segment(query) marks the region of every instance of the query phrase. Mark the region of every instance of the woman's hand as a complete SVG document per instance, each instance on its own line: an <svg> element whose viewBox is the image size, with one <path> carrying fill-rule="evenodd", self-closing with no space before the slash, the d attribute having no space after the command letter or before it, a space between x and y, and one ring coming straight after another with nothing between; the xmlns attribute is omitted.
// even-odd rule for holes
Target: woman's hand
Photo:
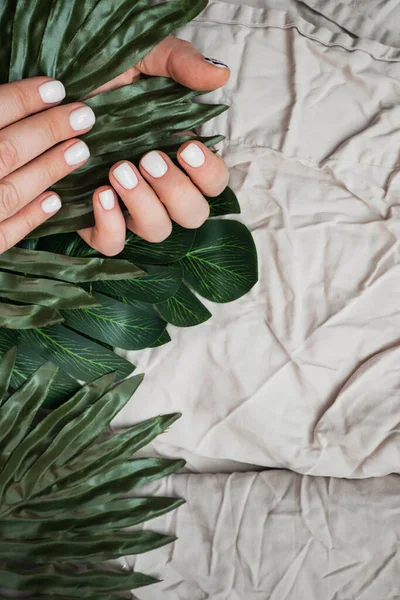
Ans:
<svg viewBox="0 0 400 600"><path fill-rule="evenodd" d="M142 158L138 169L129 161L121 161L111 168L109 176L110 186L105 186L95 191L93 199L95 226L78 232L86 242L103 254L111 256L122 251L125 241L126 227L149 242L160 242L170 235L173 221L187 228L198 228L209 216L209 206L204 196L217 196L228 184L228 169L221 157L215 154L198 141L186 142L178 151L178 160L184 172L177 167L165 153L153 151ZM149 75L167 76L190 88L198 90L211 90L223 86L229 79L229 69L219 61L204 58L196 49L185 41L170 37L161 43L134 68L100 88L97 93L132 83L142 73ZM116 193L131 214L126 221L119 206Z"/></svg>
<svg viewBox="0 0 400 600"><path fill-rule="evenodd" d="M94 113L90 108L81 103L57 106L66 95L62 83L43 77L37 77L9 84L0 85L0 253L13 246L59 210L61 206L61 200L55 193L45 190L86 162L89 157L89 151L85 143L73 137L90 130L95 121Z"/></svg>

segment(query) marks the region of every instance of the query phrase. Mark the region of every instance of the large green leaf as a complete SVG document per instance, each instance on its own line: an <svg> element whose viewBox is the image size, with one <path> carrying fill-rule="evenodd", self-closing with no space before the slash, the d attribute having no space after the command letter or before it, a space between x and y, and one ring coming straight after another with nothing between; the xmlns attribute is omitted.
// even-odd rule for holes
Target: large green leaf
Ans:
<svg viewBox="0 0 400 600"><path fill-rule="evenodd" d="M83 381L89 381L114 370L119 378L125 377L133 371L134 366L105 347L61 325L53 327L32 329L20 332L20 341L39 353L46 358L52 361L74 378Z"/></svg>
<svg viewBox="0 0 400 600"><path fill-rule="evenodd" d="M184 270L184 278L196 291L209 300L220 303L230 302L237 299L248 292L258 280L257 254L252 236L245 226L236 221L224 220L219 221L209 220L197 231L195 241L191 249L180 263Z"/></svg>
<svg viewBox="0 0 400 600"><path fill-rule="evenodd" d="M130 399L143 377L133 377L112 388L113 376L109 375L80 389L69 401L42 418L37 414L45 399L57 370L48 364L43 366L15 393L7 396L0 409L0 582L3 598L12 598L15 592L49 598L82 598L111 599L110 593L155 583L156 579L140 573L125 572L109 566L88 568L89 564L155 549L175 540L175 536L146 531L129 531L125 529L174 510L183 503L179 498L120 497L133 489L180 469L185 462L153 458L131 459L131 455L168 428L180 415L167 415L154 418L114 435L104 436L105 431L116 414ZM15 353L12 348L0 362L0 391L6 391L7 383L11 379Z"/></svg>
<svg viewBox="0 0 400 600"><path fill-rule="evenodd" d="M171 235L164 241L157 244L153 244L146 241L132 233L128 233L125 247L120 257L127 260L131 260L140 264L154 264L152 265L172 263L176 262L183 258L193 245L196 233L194 230L185 229L174 223Z"/></svg>
<svg viewBox="0 0 400 600"><path fill-rule="evenodd" d="M112 346L128 350L138 350L146 348L160 337L166 327L165 321L160 319L152 307L147 305L141 306L123 303L115 299L97 293L93 296L98 302L98 307L81 310L65 311L61 313L65 320L65 324L75 330Z"/></svg>
<svg viewBox="0 0 400 600"><path fill-rule="evenodd" d="M208 310L192 292L188 288L185 284L183 284L175 295L165 302L158 304L157 308L161 316L168 322L178 327L190 327L198 325L210 319L212 315Z"/></svg>
<svg viewBox="0 0 400 600"><path fill-rule="evenodd" d="M94 285L94 289L109 295L116 297L124 297L126 302L131 302L136 303L137 301L150 304L155 304L169 299L178 291L182 283L183 277L183 273L182 268L178 265L170 267L154 267L147 265L143 267L149 272L146 276L134 279L129 279L117 281L107 281L99 282Z"/></svg>

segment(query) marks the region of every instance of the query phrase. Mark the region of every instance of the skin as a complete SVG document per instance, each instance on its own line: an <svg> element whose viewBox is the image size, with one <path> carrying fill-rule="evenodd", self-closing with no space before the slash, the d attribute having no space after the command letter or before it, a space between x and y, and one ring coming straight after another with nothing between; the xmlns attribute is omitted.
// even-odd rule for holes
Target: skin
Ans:
<svg viewBox="0 0 400 600"><path fill-rule="evenodd" d="M60 106L43 103L38 88L50 78L37 77L0 86L0 253L13 246L56 212L46 213L43 209L43 201L56 195L48 189L62 178L83 165L86 160L69 167L63 154L79 140L78 136L87 132L91 127L74 132L68 120L74 110L84 107L84 103L76 103ZM124 246L127 227L148 241L156 243L166 239L170 233L173 220L186 228L197 228L207 219L209 211L204 195L217 196L228 184L228 169L221 157L214 154L202 144L195 142L204 154L204 165L192 167L184 161L182 153L191 142L187 142L178 150L178 160L184 172L177 168L165 153L160 152L168 167L167 171L162 177L154 178L144 168L142 159L138 168L129 163L137 176L138 184L133 190L124 189L113 174L120 163L114 164L109 173L109 184L95 191L93 198L95 226L78 232L85 241L104 255L111 256L118 254ZM195 48L185 41L169 37L155 48L132 69L98 89L94 94L134 82L141 74L167 76L190 88L205 91L219 88L227 83L230 72L207 63ZM114 208L106 210L101 203L98 194L111 189L115 200ZM130 212L126 221L117 200L118 196Z"/></svg>

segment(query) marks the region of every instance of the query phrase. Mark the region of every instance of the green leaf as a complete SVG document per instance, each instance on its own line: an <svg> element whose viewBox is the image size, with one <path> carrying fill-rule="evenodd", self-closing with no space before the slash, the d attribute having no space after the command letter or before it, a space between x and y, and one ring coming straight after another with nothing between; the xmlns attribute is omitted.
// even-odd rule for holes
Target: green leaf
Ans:
<svg viewBox="0 0 400 600"><path fill-rule="evenodd" d="M46 362L45 358L24 344L19 342L19 336L18 332L14 330L0 329L0 355L4 355L13 346L17 346L17 355L15 364L10 383L10 388L14 390L18 389L34 372ZM60 370L57 375L50 390L49 390L44 407L49 408L53 407L63 402L73 394L79 386L76 380L71 377L64 371Z"/></svg>
<svg viewBox="0 0 400 600"><path fill-rule="evenodd" d="M76 568L70 565L57 564L40 567L29 567L21 563L20 565L0 565L0 582L6 582L7 587L6 591L17 591L24 592L28 590L30 594L50 594L51 600L60 597L64 598L68 595L73 598L89 598L89 594L98 593L102 594L112 592L121 592L156 583L157 579L143 574L117 570L94 569L84 570ZM96 596L99 600L102 596Z"/></svg>
<svg viewBox="0 0 400 600"><path fill-rule="evenodd" d="M0 328L23 330L39 327L45 327L62 322L63 319L59 312L51 308L36 306L19 306L8 304L0 303Z"/></svg>
<svg viewBox="0 0 400 600"><path fill-rule="evenodd" d="M88 564L128 555L144 553L174 542L177 538L149 531L140 531L132 533L117 533L98 535L92 534L89 540L87 536L60 536L54 541L48 539L30 541L25 538L24 543L26 553L35 557L35 563L48 563L56 553L60 561L65 561L72 564L84 562ZM7 539L2 541L0 548L0 560L16 560L20 555L20 541L15 542Z"/></svg>
<svg viewBox="0 0 400 600"><path fill-rule="evenodd" d="M94 284L94 289L105 294L119 298L123 297L125 302L132 303L137 306L137 302L151 304L155 304L166 300L175 294L182 284L183 272L179 265L171 267L153 267L149 265L142 266L149 274L139 278L116 281L105 281Z"/></svg>
<svg viewBox="0 0 400 600"><path fill-rule="evenodd" d="M50 251L42 252L35 250L28 250L15 247L0 255L0 267L8 270L21 272L32 275L39 275L43 277L49 277L74 283L96 281L107 279L119 279L143 276L144 272L128 261L114 259L94 258L78 258L55 253ZM21 281L21 285L29 282L34 282L34 279L15 279L19 276L10 276L14 286L18 287L16 282ZM49 289L49 293L54 293L53 288L64 290L58 282L47 282ZM7 274L0 273L0 284L3 289L7 284ZM39 280L38 286L45 292L48 288L43 284L43 280ZM29 298L36 288L30 283ZM79 307L79 302L73 299L75 308ZM71 286L65 286L65 290L69 290ZM71 288L77 290L77 295L80 288ZM33 302L39 302L33 298Z"/></svg>
<svg viewBox="0 0 400 600"><path fill-rule="evenodd" d="M184 283L175 295L165 302L156 305L161 316L168 322L178 327L190 327L198 325L210 319L212 315L208 310L192 292L188 288Z"/></svg>
<svg viewBox="0 0 400 600"><path fill-rule="evenodd" d="M16 348L15 346L10 349L1 357L0 368L0 407L4 400L5 396L8 391L12 374L14 367L16 359Z"/></svg>
<svg viewBox="0 0 400 600"><path fill-rule="evenodd" d="M165 330L158 340L156 342L149 346L150 348L154 348L162 346L171 342L171 338L167 330Z"/></svg>
<svg viewBox="0 0 400 600"><path fill-rule="evenodd" d="M85 0L84 4L79 0L71 0L67 3L60 3L52 10L52 0L32 0L27 7L25 0L18 0L14 22L13 43L10 72L10 80L22 79L42 72L63 81L68 93L68 99L78 99L132 67L160 41L200 13L207 4L206 0L191 0L190 4L181 0L173 0L151 7L147 0ZM59 40L58 46L53 40Z"/></svg>
<svg viewBox="0 0 400 600"><path fill-rule="evenodd" d="M119 379L123 378L130 374L134 368L132 364L101 345L97 344L65 327L60 325L50 328L39 328L20 332L20 340L49 360L51 360L74 378L84 381L89 381L112 371L116 372Z"/></svg>
<svg viewBox="0 0 400 600"><path fill-rule="evenodd" d="M95 127L89 132L83 136L94 156L110 152L131 151L131 140L135 139L137 146L151 144L155 147L160 139L165 139L173 134L194 128L227 110L227 106L200 104L187 101L199 94L175 83L172 79L157 77L138 81L130 85L103 93L87 100L87 104L93 108L97 118ZM109 105L113 105L113 111L110 116ZM136 106L133 114L132 105Z"/></svg>
<svg viewBox="0 0 400 600"><path fill-rule="evenodd" d="M15 0L2 0L0 7L0 29L2 38L0 46L0 82L8 82L9 65L11 54L11 41L12 29L15 7Z"/></svg>
<svg viewBox="0 0 400 600"><path fill-rule="evenodd" d="M2 272L0 272L0 297L6 298L18 302L27 302L41 306L48 306L54 309L91 307L97 304L90 295L84 289L63 282L39 278L34 278ZM59 317L58 320L52 320L52 322L60 322ZM18 315L18 311L14 314ZM47 315L51 315L50 311Z"/></svg>
<svg viewBox="0 0 400 600"><path fill-rule="evenodd" d="M0 409L0 468L4 463L8 457L21 441L30 427L37 411L44 401L48 391L57 373L56 367L47 363L40 368L31 377Z"/></svg>
<svg viewBox="0 0 400 600"><path fill-rule="evenodd" d="M184 280L200 294L209 300L221 303L230 302L239 298L245 294L254 286L258 279L257 255L253 239L246 227L237 221L223 220L209 220L197 232L193 247L180 262L184 270Z"/></svg>
<svg viewBox="0 0 400 600"><path fill-rule="evenodd" d="M0 575L3 596L17 592L62 597L87 598L99 591L95 598L104 598L104 594L151 583L155 580L139 573L124 573L111 568L99 570L81 566L126 555L150 551L174 541L175 537L147 531L130 532L125 529L164 514L180 506L184 501L174 498L146 497L122 498L121 494L177 471L185 462L153 458L130 459L131 455L168 428L180 415L174 414L157 417L104 439L104 433L117 413L126 405L142 380L141 376L126 380L113 387L112 373L83 387L65 404L40 419L37 414L45 400L56 374L56 368L46 363L16 392L7 399L0 409ZM1 389L6 389L13 369L13 357L11 352L0 364Z"/></svg>
<svg viewBox="0 0 400 600"><path fill-rule="evenodd" d="M65 311L61 312L67 326L90 337L116 347L128 350L138 350L146 348L150 344L155 342L166 328L166 322L159 317L151 306L135 306L123 303L102 294L94 294L94 298L98 301L99 307L81 310Z"/></svg>
<svg viewBox="0 0 400 600"><path fill-rule="evenodd" d="M119 257L139 264L158 265L163 265L169 263L175 263L185 256L192 246L195 238L196 232L193 230L185 229L174 223L172 234L164 241L157 244L150 243L132 233L128 233L125 248Z"/></svg>
<svg viewBox="0 0 400 600"><path fill-rule="evenodd" d="M210 217L222 216L226 215L235 214L240 214L241 210L238 200L234 192L228 187L218 196L214 197L207 197L207 200L210 206Z"/></svg>
<svg viewBox="0 0 400 600"><path fill-rule="evenodd" d="M87 511L77 511L72 515L55 519L40 520L36 518L9 518L0 522L0 538L6 534L8 539L29 538L45 538L50 537L61 530L66 534L84 534L88 537L100 529L104 532L120 530L122 528L131 527L158 517L180 507L185 502L181 499L158 497L137 497L113 501L109 506L109 510L106 514L101 510L94 514Z"/></svg>

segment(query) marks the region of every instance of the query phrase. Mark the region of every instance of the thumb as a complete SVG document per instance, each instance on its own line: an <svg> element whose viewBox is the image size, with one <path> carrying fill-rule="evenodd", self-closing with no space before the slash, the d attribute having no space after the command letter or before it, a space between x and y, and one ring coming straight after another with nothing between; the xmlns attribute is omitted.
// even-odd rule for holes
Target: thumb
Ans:
<svg viewBox="0 0 400 600"><path fill-rule="evenodd" d="M159 44L135 66L142 73L148 75L169 77L190 89L202 91L210 91L221 87L227 83L230 75L229 67L220 61L206 58L189 43L183 40L170 36Z"/></svg>

